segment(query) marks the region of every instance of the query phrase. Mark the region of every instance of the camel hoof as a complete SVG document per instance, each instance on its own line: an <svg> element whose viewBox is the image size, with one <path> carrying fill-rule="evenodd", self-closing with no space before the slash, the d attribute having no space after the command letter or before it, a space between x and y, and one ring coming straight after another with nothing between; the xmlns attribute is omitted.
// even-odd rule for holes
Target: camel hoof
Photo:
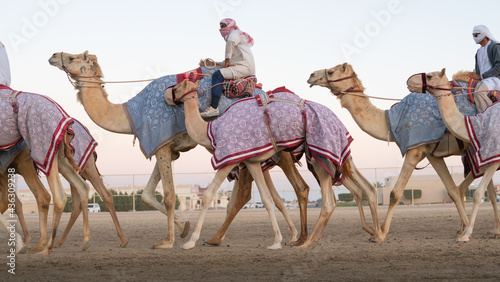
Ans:
<svg viewBox="0 0 500 282"><path fill-rule="evenodd" d="M186 221L184 224L183 230L180 236L181 238L185 238L188 234L190 230L190 221Z"/></svg>
<svg viewBox="0 0 500 282"><path fill-rule="evenodd" d="M190 240L191 241L186 242L185 244L181 245L181 248L185 249L188 250L186 249L191 249L195 247L195 242Z"/></svg>
<svg viewBox="0 0 500 282"><path fill-rule="evenodd" d="M207 244L214 246L220 246L221 242L221 240L218 240L213 238L211 239L203 241Z"/></svg>
<svg viewBox="0 0 500 282"><path fill-rule="evenodd" d="M37 255L50 255L50 250L47 248L45 248L45 249L37 253Z"/></svg>
<svg viewBox="0 0 500 282"><path fill-rule="evenodd" d="M169 243L161 242L163 243L155 244L153 247L153 249L169 249L173 248L173 243L167 242Z"/></svg>
<svg viewBox="0 0 500 282"><path fill-rule="evenodd" d="M498 239L500 234L492 232L487 232L487 236L488 234L489 238L494 239Z"/></svg>
<svg viewBox="0 0 500 282"><path fill-rule="evenodd" d="M21 247L22 248L16 249L16 252L14 253L18 254L22 254L26 253L29 249L28 246L23 243Z"/></svg>
<svg viewBox="0 0 500 282"><path fill-rule="evenodd" d="M126 238L125 238L120 245L121 248L125 248L126 247L128 243L128 239Z"/></svg>
<svg viewBox="0 0 500 282"><path fill-rule="evenodd" d="M44 245L38 245L34 248L30 248L30 252L38 252L42 251L45 247Z"/></svg>
<svg viewBox="0 0 500 282"><path fill-rule="evenodd" d="M272 245L267 247L268 250L273 250L282 249L281 243L275 243Z"/></svg>
<svg viewBox="0 0 500 282"><path fill-rule="evenodd" d="M53 249L54 248L58 248L65 242L58 241L60 242L58 242L55 244L54 245Z"/></svg>
<svg viewBox="0 0 500 282"><path fill-rule="evenodd" d="M90 240L87 241L83 243L82 251L86 251L90 246Z"/></svg>

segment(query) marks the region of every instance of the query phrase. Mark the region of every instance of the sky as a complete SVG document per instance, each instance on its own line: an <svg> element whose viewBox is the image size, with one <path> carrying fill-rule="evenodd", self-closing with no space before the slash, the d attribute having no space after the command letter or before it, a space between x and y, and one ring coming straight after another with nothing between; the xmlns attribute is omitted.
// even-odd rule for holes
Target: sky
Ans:
<svg viewBox="0 0 500 282"><path fill-rule="evenodd" d="M481 24L488 26L493 34L500 38L500 26L498 22L499 1L433 1L427 0L411 1L397 0L309 1L230 0L154 1L36 0L14 1L0 0L0 39L6 47L11 64L12 88L47 95L55 100L71 115L86 125L99 143L97 164L102 174L150 174L155 163L145 158L131 136L107 132L92 122L76 99L76 92L62 71L48 64L49 57L56 52L81 53L87 50L97 56L106 80L133 80L154 78L195 69L201 58L224 59L224 42L218 30L220 19L228 17L235 19L240 28L255 39L253 50L258 80L267 91L283 85L305 99L325 104L340 118L354 138L351 148L355 163L359 169L401 167L403 159L397 145L376 140L361 131L350 115L330 93L328 89L320 87L310 88L306 82L312 71L328 68L346 62L351 64L366 88L366 95L400 99L408 94L405 82L411 74L447 69L447 74L474 69L474 56L478 47L472 39L472 27ZM213 172L210 162L210 155L200 146L180 156L174 164L174 173L200 172L206 174L201 183L179 183L193 181L192 177L178 177L175 184L199 184L206 187ZM111 84L106 86L110 102L124 103L136 95L147 83ZM395 102L371 99L372 103L380 109L388 109ZM454 157L446 159L449 166L461 166L460 158Z"/></svg>

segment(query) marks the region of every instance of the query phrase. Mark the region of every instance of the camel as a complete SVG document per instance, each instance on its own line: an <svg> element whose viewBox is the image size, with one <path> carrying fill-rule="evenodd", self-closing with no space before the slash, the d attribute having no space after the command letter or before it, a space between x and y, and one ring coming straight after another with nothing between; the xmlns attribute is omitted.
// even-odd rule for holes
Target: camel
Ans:
<svg viewBox="0 0 500 282"><path fill-rule="evenodd" d="M411 76L408 81L408 85L410 90L416 87L426 87L428 92L435 97L442 117L444 122L453 135L467 143L471 144L478 141L471 138L471 125L467 125L471 120L464 118L464 116L457 108L454 97L451 92L448 80L445 73L445 68L440 71L433 72L422 75ZM473 207L469 222L465 229L460 236L455 239L459 242L466 242L470 240L478 210L478 205L484 197L484 192L488 187L488 194L494 207L496 207L494 192L490 194L490 188L493 188L492 177L500 165L500 162L492 160L488 163L484 164L485 170L483 177L479 185L474 194L474 200ZM495 229L491 233L498 235L500 232L500 222L497 217ZM497 105L488 107L485 112L499 106ZM498 213L494 208L495 216L498 216ZM488 146L494 146L494 144L488 143Z"/></svg>
<svg viewBox="0 0 500 282"><path fill-rule="evenodd" d="M206 148L209 152L214 153L211 141L208 136L208 123L202 119L199 110L197 89L199 84L185 79L183 82L175 86L174 89L179 102L184 103L186 125L189 136L199 144ZM273 244L267 247L267 249L280 249L282 237L280 232L272 206L271 197L263 174L260 167L260 163L273 155L277 152L282 151L285 147L277 147L273 140L273 148L265 152L258 152L254 151L245 153L250 156L242 161L252 176L256 183L263 203L269 215L274 232L274 239ZM298 248L307 248L315 241L319 240L336 204L332 189L332 177L322 163L315 158L312 158L311 163L315 176L320 184L323 200L320 216L311 234L305 242ZM202 208L200 212L198 221L189 241L183 244L181 248L188 249L194 248L199 237L209 204L225 177L237 164L225 164L223 160L219 166L218 164L216 175L208 187L202 199ZM356 186L363 187L369 186L366 192L372 211L372 215L375 227L374 236L379 232L378 220L376 210L376 200L374 187L354 169L357 177L352 177L348 170L350 167L354 168L352 161L348 158L342 170L346 175L346 179L344 183L347 187ZM242 104L254 99L248 99L238 102ZM229 109L224 114L234 115Z"/></svg>
<svg viewBox="0 0 500 282"><path fill-rule="evenodd" d="M89 188L87 184L76 171L77 167L73 159L70 143L73 135L69 130L70 126L74 120L68 116L60 106L49 98L38 94L16 91L0 84L0 97L7 100L1 101L5 107L9 101L12 108L6 108L9 115L8 120L2 129L11 129L4 137L14 138L18 140L24 139L27 143L33 158L33 154L46 159L42 163L38 163L38 167L47 175L47 181L51 189L54 205L54 215L51 228L51 236L46 246L39 254L50 254L53 247L60 219L67 199L59 177L59 173L74 187L76 192L82 200L81 205L83 212L83 250L88 249L91 238L88 223L87 196ZM13 127L10 121L17 118L17 127ZM45 134L52 134L52 130L47 130L47 128L55 129L54 136L49 137ZM38 134L35 138L30 133ZM27 137L31 138L28 143Z"/></svg>
<svg viewBox="0 0 500 282"><path fill-rule="evenodd" d="M25 253L29 250L29 246L24 243L21 236L14 230L14 231L10 228L11 226L8 221L1 213L0 215L0 224L5 227L6 230L8 234L9 235L5 237L11 239L12 237L10 236L14 236L13 241L15 244L15 254L21 254ZM9 241L9 244L11 244L12 241ZM11 246L13 245L8 245Z"/></svg>
<svg viewBox="0 0 500 282"><path fill-rule="evenodd" d="M102 73L95 55L88 55L88 51L82 54L75 55L64 53L56 53L49 59L49 63L66 72L70 76L77 81L76 86L78 90L78 99L82 104L90 118L99 126L108 131L124 134L135 134L127 118L122 104L113 104L108 101L106 92L102 87ZM175 195L171 165L171 162L179 158L180 153L193 149L197 145L186 132L176 136L170 141L156 151L156 163L152 174L142 195L144 202L167 215L168 221L168 235L164 241L154 245L154 248L163 249L172 248L175 240L175 235L173 231L174 217ZM288 175L296 191L298 199L301 204L301 234L299 238L294 244L301 244L307 236L306 213L307 197L309 188L304 181L299 180L300 176L297 171L287 169L287 171L296 175ZM240 206L242 200L238 200L234 206L228 210L228 220L210 242L215 244L221 240L228 225L237 212L244 204ZM164 206L157 202L153 192L161 178L164 194ZM240 195L251 188L251 182L244 182L233 199L247 199L245 194ZM175 216L175 222L182 231L181 238L187 235L189 228L189 222L183 223ZM292 231L291 240L295 241L296 231L290 219L285 215ZM285 214L284 206L280 210ZM277 204L281 201L278 196ZM244 169L241 173L248 173ZM248 179L246 176L241 179Z"/></svg>
<svg viewBox="0 0 500 282"><path fill-rule="evenodd" d="M377 243L381 244L385 239L388 233L393 215L410 177L419 162L427 158L434 168L445 186L448 194L455 204L461 219L461 231L467 226L468 220L462 195L459 191L465 191L474 179L470 174L457 188L444 161L445 157L463 154L463 149L451 134L446 133L440 141L421 145L407 150L400 174L391 193L390 204L384 222L381 227L380 239ZM376 139L389 142L396 142L390 131L390 126L385 111L377 108L372 104L363 92L364 88L350 64L344 63L329 69L318 70L312 73L307 81L311 87L316 85L328 88L339 99L342 106L348 110L360 128L365 132Z"/></svg>

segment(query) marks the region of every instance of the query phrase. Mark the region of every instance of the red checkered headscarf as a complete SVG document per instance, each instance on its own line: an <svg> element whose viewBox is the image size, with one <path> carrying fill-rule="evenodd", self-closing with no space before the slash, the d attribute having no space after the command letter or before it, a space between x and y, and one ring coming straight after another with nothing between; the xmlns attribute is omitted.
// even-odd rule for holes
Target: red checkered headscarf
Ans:
<svg viewBox="0 0 500 282"><path fill-rule="evenodd" d="M234 20L230 18L226 18L220 21L220 23L226 24L226 27L224 28L219 29L220 32L223 38L227 41L227 37L228 39L230 33L234 30L238 30L240 33L245 39L247 44L248 44L253 47L254 42L253 38L248 34L245 32L241 31Z"/></svg>

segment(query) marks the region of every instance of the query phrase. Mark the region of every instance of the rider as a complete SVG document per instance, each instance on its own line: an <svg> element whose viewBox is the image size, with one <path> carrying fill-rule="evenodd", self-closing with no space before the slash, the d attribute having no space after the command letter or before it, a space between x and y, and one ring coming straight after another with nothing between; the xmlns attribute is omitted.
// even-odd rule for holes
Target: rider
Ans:
<svg viewBox="0 0 500 282"><path fill-rule="evenodd" d="M234 20L229 18L226 18L220 21L220 27L219 31L226 42L225 55L225 61L217 63L217 64L223 67L212 75L212 98L210 107L200 114L205 117L220 115L219 114L218 106L220 98L222 95L223 86L222 84L224 80L239 78L255 75L255 65L253 56L250 47L252 47L254 42L253 38L245 32L241 31Z"/></svg>
<svg viewBox="0 0 500 282"><path fill-rule="evenodd" d="M481 45L476 54L475 59L475 73L469 74L470 78L481 80L481 83L478 85L476 93L474 93L474 99L478 112L483 112L485 108L492 104L491 100L488 96L488 91L496 90L500 90L500 43L497 42L487 27L483 25L474 26L473 33L473 38L476 43Z"/></svg>
<svg viewBox="0 0 500 282"><path fill-rule="evenodd" d="M10 66L9 63L8 57L4 46L0 40L0 85L10 86L11 82Z"/></svg>

